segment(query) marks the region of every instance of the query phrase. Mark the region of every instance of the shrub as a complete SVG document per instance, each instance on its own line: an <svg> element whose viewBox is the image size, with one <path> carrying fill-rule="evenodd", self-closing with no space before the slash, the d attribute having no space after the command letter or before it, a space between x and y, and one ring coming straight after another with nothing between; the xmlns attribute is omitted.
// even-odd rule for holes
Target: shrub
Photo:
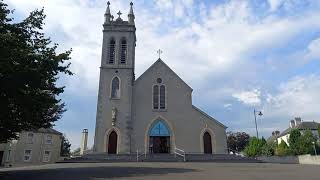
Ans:
<svg viewBox="0 0 320 180"><path fill-rule="evenodd" d="M282 140L280 144L278 146L275 151L275 154L279 156L285 156L290 154L290 151L288 146L285 142L285 141Z"/></svg>
<svg viewBox="0 0 320 180"><path fill-rule="evenodd" d="M273 144L269 143L265 143L261 148L261 155L268 156L272 156L274 155L274 151Z"/></svg>
<svg viewBox="0 0 320 180"><path fill-rule="evenodd" d="M304 134L303 135L299 137L298 144L298 154L314 154L314 148L312 143L315 142L316 142L316 138L313 135L311 131L312 130L306 130Z"/></svg>
<svg viewBox="0 0 320 180"><path fill-rule="evenodd" d="M300 140L301 134L299 130L297 129L292 129L290 133L289 142L289 146L290 150L293 154L294 155L298 155L299 153Z"/></svg>
<svg viewBox="0 0 320 180"><path fill-rule="evenodd" d="M264 141L259 139L255 137L251 137L253 138L250 138L248 146L246 147L244 151L247 156L252 157L256 156L261 155L262 149L262 148L265 143Z"/></svg>

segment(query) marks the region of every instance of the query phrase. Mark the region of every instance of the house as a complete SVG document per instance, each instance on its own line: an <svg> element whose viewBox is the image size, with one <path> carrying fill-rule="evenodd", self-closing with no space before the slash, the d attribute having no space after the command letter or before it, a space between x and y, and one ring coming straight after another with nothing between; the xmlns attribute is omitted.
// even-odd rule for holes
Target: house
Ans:
<svg viewBox="0 0 320 180"><path fill-rule="evenodd" d="M12 140L7 143L0 144L0 165L10 166L21 165L38 164L49 163L53 163L59 160L60 156L61 145L62 139L62 133L59 132L51 128L39 128L41 129L30 131L24 131L19 134L19 138L16 140Z"/></svg>
<svg viewBox="0 0 320 180"><path fill-rule="evenodd" d="M287 129L277 136L277 143L280 144L282 140L288 145L289 145L289 141L290 133L292 129L298 129L302 135L306 130L311 130L312 134L315 136L319 137L318 130L318 126L319 128L320 123L318 123L314 121L302 121L300 117L293 118L295 119L290 121L290 125Z"/></svg>

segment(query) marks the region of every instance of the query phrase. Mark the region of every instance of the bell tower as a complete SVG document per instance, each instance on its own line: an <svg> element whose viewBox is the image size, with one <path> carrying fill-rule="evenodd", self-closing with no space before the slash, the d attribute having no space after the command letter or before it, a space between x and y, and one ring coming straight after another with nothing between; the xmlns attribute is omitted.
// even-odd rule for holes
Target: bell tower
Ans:
<svg viewBox="0 0 320 180"><path fill-rule="evenodd" d="M116 18L110 13L110 2L108 2L105 14L104 13L105 18L103 26L103 33L102 54L100 72L98 99L94 145L94 152L106 152L110 154L122 154L129 153L134 150L131 148L132 120L132 95L133 83L135 78L134 73L136 36L135 32L136 30L134 21L135 17L133 11L133 2L130 3L130 9L128 15L128 21L123 20L121 17L122 13L119 11Z"/></svg>

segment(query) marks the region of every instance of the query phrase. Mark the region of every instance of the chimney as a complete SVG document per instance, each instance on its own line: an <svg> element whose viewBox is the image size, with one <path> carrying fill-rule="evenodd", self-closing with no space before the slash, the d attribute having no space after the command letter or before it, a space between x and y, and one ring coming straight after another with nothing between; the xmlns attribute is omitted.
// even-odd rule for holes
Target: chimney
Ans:
<svg viewBox="0 0 320 180"><path fill-rule="evenodd" d="M300 117L295 117L295 121L294 119L295 123L295 126L299 126L297 125L301 124L302 121Z"/></svg>
<svg viewBox="0 0 320 180"><path fill-rule="evenodd" d="M280 135L280 131L276 130L275 133L276 136L279 136Z"/></svg>
<svg viewBox="0 0 320 180"><path fill-rule="evenodd" d="M82 136L82 138L80 150L80 155L83 155L85 150L87 150L87 146L88 134L88 129L83 129Z"/></svg>
<svg viewBox="0 0 320 180"><path fill-rule="evenodd" d="M290 128L294 128L295 126L295 122L296 121L292 120L290 122Z"/></svg>
<svg viewBox="0 0 320 180"><path fill-rule="evenodd" d="M272 131L272 136L275 136L275 131Z"/></svg>

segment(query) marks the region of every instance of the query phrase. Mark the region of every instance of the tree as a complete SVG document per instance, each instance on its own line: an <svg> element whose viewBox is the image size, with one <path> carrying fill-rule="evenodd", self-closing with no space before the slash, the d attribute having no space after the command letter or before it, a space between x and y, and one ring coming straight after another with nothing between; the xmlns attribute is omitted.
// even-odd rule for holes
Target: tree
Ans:
<svg viewBox="0 0 320 180"><path fill-rule="evenodd" d="M74 150L71 154L73 156L80 156L80 148L78 148Z"/></svg>
<svg viewBox="0 0 320 180"><path fill-rule="evenodd" d="M275 154L279 156L285 156L290 154L289 151L290 151L288 146L285 141L281 140L281 142L278 146L275 151Z"/></svg>
<svg viewBox="0 0 320 180"><path fill-rule="evenodd" d="M14 12L9 10L3 0L0 0L0 94L0 143L4 143L11 139L17 138L18 133L24 130L38 129L42 127L47 128L52 126L54 122L61 118L62 114L65 110L65 105L58 97L64 90L64 86L60 87L57 85L58 75L62 74L73 75L69 69L70 63L69 64L71 50L61 53L57 53L58 44L52 44L50 38L46 38L43 32L43 26L45 17L43 9L31 12L29 16L21 22L13 22L13 18L8 17Z"/></svg>
<svg viewBox="0 0 320 180"><path fill-rule="evenodd" d="M320 125L319 123L317 131L318 133L318 140L320 140Z"/></svg>
<svg viewBox="0 0 320 180"><path fill-rule="evenodd" d="M311 131L312 130L306 130L304 133L304 134L299 137L298 146L299 147L298 150L298 154L314 154L314 148L312 143L315 142L316 142L316 138L313 135Z"/></svg>
<svg viewBox="0 0 320 180"><path fill-rule="evenodd" d="M64 134L62 137L61 147L60 156L65 157L69 157L71 153L70 152L71 143L69 141Z"/></svg>
<svg viewBox="0 0 320 180"><path fill-rule="evenodd" d="M236 151L240 152L244 150L247 145L248 145L250 137L247 133L243 132L238 132L234 133L232 132L228 132L227 135L227 143L228 149L230 149L232 151Z"/></svg>
<svg viewBox="0 0 320 180"><path fill-rule="evenodd" d="M250 157L252 157L256 156L261 155L263 144L264 146L264 141L255 137L251 137L249 143L244 150L245 154Z"/></svg>
<svg viewBox="0 0 320 180"><path fill-rule="evenodd" d="M293 155L298 155L299 153L299 139L301 135L300 131L297 129L292 129L290 133L289 140L289 146L290 150Z"/></svg>

